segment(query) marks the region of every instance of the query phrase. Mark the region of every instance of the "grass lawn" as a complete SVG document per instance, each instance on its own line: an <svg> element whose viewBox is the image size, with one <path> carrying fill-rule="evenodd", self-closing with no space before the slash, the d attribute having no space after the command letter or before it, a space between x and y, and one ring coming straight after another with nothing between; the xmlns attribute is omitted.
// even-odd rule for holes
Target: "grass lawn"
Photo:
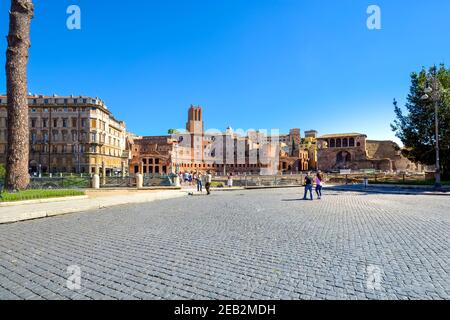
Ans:
<svg viewBox="0 0 450 320"><path fill-rule="evenodd" d="M215 181L214 181L212 182L211 183L211 187L216 188L224 188L224 183Z"/></svg>
<svg viewBox="0 0 450 320"><path fill-rule="evenodd" d="M0 202L8 202L19 201L40 199L51 198L57 198L73 196L78 196L85 195L85 192L80 190L68 190L51 189L47 190L28 190L20 191L15 193L3 192L0 195Z"/></svg>

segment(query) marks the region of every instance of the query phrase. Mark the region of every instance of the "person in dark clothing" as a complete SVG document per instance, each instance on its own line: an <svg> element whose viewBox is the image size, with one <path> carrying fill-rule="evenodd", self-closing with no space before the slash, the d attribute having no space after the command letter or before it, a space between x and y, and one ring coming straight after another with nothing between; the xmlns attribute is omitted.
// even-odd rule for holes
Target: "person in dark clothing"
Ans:
<svg viewBox="0 0 450 320"><path fill-rule="evenodd" d="M207 195L210 195L211 194L210 190L212 181L212 176L210 171L207 171L207 174L205 176L205 181L206 185L205 185L207 193Z"/></svg>
<svg viewBox="0 0 450 320"><path fill-rule="evenodd" d="M316 194L317 194L319 201L322 197L323 179L323 177L321 173L319 172L316 177L315 179L316 185Z"/></svg>
<svg viewBox="0 0 450 320"><path fill-rule="evenodd" d="M307 200L307 194L309 191L310 195L310 200L313 200L313 178L312 178L310 173L308 173L305 178L305 187L304 196L303 200Z"/></svg>

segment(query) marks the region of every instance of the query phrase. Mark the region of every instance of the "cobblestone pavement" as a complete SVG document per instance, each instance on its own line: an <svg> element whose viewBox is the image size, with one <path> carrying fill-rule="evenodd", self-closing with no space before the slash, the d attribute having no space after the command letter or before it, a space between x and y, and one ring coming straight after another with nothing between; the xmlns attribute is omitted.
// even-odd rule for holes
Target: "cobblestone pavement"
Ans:
<svg viewBox="0 0 450 320"><path fill-rule="evenodd" d="M137 205L130 205L89 212L0 226L0 299L285 299L450 299L450 197L386 195L354 193L329 192L322 201L300 201L300 189L278 189L216 193L209 197L189 197ZM68 266L77 265L81 270L81 289L73 291L67 288Z"/></svg>

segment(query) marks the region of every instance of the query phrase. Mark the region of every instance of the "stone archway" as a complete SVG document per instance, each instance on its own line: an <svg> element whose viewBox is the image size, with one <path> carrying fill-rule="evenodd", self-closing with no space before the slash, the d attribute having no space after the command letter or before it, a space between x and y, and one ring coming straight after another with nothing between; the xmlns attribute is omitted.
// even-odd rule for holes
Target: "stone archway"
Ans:
<svg viewBox="0 0 450 320"><path fill-rule="evenodd" d="M338 166L342 165L346 165L346 164L351 162L352 161L352 157L350 153L346 151L340 151L336 156L336 165Z"/></svg>

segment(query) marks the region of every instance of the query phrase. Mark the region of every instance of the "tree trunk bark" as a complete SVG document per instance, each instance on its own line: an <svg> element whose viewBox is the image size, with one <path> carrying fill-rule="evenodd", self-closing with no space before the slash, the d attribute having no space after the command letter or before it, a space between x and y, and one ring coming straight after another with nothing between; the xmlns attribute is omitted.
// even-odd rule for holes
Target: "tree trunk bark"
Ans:
<svg viewBox="0 0 450 320"><path fill-rule="evenodd" d="M8 122L8 138L6 178L6 188L11 191L19 190L27 188L30 179L28 170L29 154L29 127L27 74L28 52L30 45L30 27L34 9L32 0L11 0L10 21L9 34L7 38L8 44L6 66L7 90Z"/></svg>

